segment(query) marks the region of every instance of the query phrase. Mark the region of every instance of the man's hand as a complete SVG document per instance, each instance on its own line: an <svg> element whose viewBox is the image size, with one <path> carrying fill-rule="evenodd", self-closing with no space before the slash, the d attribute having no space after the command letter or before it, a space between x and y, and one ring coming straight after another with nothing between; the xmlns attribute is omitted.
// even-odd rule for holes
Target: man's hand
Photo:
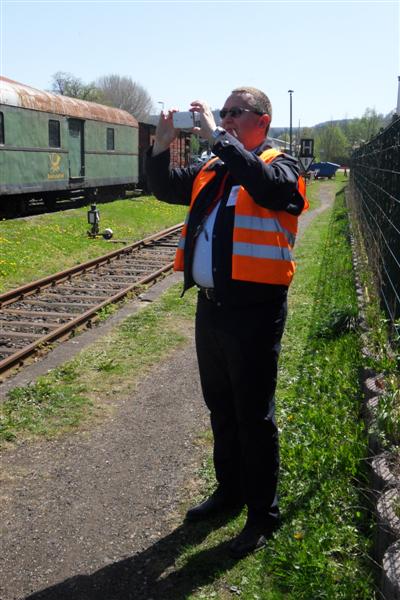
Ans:
<svg viewBox="0 0 400 600"><path fill-rule="evenodd" d="M200 127L196 127L192 129L193 132L198 134L204 139L208 140L211 145L213 145L215 141L212 135L216 128L215 120L210 108L206 102L201 100L198 100L191 102L191 112L196 112L200 113Z"/></svg>
<svg viewBox="0 0 400 600"><path fill-rule="evenodd" d="M174 129L173 122L173 113L178 111L174 109L165 114L164 114L163 110L160 115L159 122L156 131L155 140L153 148L152 155L155 156L163 152L168 149L173 140L177 137L178 131Z"/></svg>

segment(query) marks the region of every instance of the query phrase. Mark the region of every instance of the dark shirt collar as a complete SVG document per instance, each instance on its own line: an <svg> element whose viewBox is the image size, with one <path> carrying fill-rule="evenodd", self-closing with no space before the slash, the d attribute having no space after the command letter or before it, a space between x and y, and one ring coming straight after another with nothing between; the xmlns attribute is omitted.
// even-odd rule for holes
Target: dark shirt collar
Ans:
<svg viewBox="0 0 400 600"><path fill-rule="evenodd" d="M268 138L265 138L261 144L251 151L253 154L258 155L259 155L264 151L270 148L272 148L272 146Z"/></svg>

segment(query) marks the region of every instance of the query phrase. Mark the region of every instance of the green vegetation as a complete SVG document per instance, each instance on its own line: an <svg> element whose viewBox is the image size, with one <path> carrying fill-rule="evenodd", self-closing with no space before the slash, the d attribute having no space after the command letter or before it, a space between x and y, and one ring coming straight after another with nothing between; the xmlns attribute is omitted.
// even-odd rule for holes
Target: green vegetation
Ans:
<svg viewBox="0 0 400 600"><path fill-rule="evenodd" d="M362 510L355 508L361 503L355 481L363 478L361 465L366 453L365 435L359 414L361 399L358 382L358 371L361 366L359 335L357 328L357 308L348 238L348 224L343 194L339 194L332 215L325 214L310 229L296 256L300 264L291 297L291 318L284 341L278 397L279 419L282 429L282 460L283 468L281 490L285 525L265 557L273 581L292 598L346 598L373 598L366 554L368 541L361 533L365 517Z"/></svg>
<svg viewBox="0 0 400 600"><path fill-rule="evenodd" d="M319 194L322 185L326 190L327 183L323 180L310 180L312 181L307 181L306 194L309 204L309 210L312 211L320 205L320 199Z"/></svg>
<svg viewBox="0 0 400 600"><path fill-rule="evenodd" d="M5 291L112 251L160 230L171 226L183 221L186 213L186 207L169 205L158 201L153 197L142 197L131 200L122 200L98 205L101 217L100 230L110 226L114 233L112 241L105 241L102 237L95 240L88 238L87 207L78 208L56 213L0 222L0 293ZM323 181L316 181L308 184L307 189L311 211L318 203L318 194ZM338 184L347 181L339 171L334 181Z"/></svg>
<svg viewBox="0 0 400 600"><path fill-rule="evenodd" d="M171 550L177 554L171 579L175 585L166 585L163 597L167 600L187 599L226 600L236 594L245 600L373 600L374 594L368 552L369 520L362 507L361 490L365 483L363 470L366 448L366 438L359 412L361 399L357 373L362 364L349 239L348 221L342 193L338 195L334 209L325 211L311 225L297 247L298 270L290 295L290 314L284 339L278 394L278 423L281 430L282 471L280 488L283 525L264 551L236 563L227 557L226 542L241 529L245 514L211 531L207 525L196 525L195 534L182 532L178 545ZM113 398L132 389L138 376L185 340L186 323L193 320L195 293L187 294L183 302L178 299L179 289L173 288L162 299L126 321L115 333L81 354L72 362L42 378L36 385L15 390L2 409L3 440L35 434L54 435L56 426L64 431L90 417L104 418L104 414L113 409ZM202 496L214 486L210 437L203 439L207 454L200 473L203 483ZM53 397L61 400L53 415L39 409ZM69 421L64 417L64 398L70 398L75 414ZM23 413L29 405L35 418L39 412L43 422L33 425ZM319 189L333 184L319 181Z"/></svg>
<svg viewBox="0 0 400 600"><path fill-rule="evenodd" d="M192 291L186 294L184 303L180 298L181 285L177 285L163 295L162 299L129 318L113 333L79 354L77 358L54 370L31 385L13 389L4 403L0 404L0 442L40 435L50 437L78 426L90 417L99 416L110 409L110 397L116 393L123 394L130 391L141 374L186 340L184 322L193 319L195 295Z"/></svg>
<svg viewBox="0 0 400 600"><path fill-rule="evenodd" d="M321 191L325 193L336 193L344 188L344 187L348 182L348 176L345 177L342 170L337 170L335 177L330 181L322 179L307 181L306 193L310 206L310 211L311 211L319 207L321 203L320 199Z"/></svg>
<svg viewBox="0 0 400 600"><path fill-rule="evenodd" d="M148 235L183 221L186 210L185 207L168 205L149 197L142 197L132 200L122 200L99 205L100 217L100 229L111 227L114 233L114 241L108 242L102 239L89 239L86 233L89 228L87 221L87 207L16 220L2 221L0 225L0 292L56 272L122 247L126 243L131 243Z"/></svg>
<svg viewBox="0 0 400 600"><path fill-rule="evenodd" d="M400 450L400 398L399 377L394 374L386 377L386 387L384 393L379 397L377 409L377 420L376 425L378 434L384 447L393 451L399 454Z"/></svg>
<svg viewBox="0 0 400 600"><path fill-rule="evenodd" d="M39 379L34 385L12 389L9 393L8 398L0 407L0 441L10 441L16 439L20 434L41 435L49 436L72 427L76 427L90 409L91 403L88 397L84 395L84 389L76 385L72 385L60 379L47 377Z"/></svg>
<svg viewBox="0 0 400 600"><path fill-rule="evenodd" d="M363 292L363 310L368 330L363 336L363 342L368 352L365 360L366 366L376 373L380 374L383 393L379 397L375 421L370 426L371 430L378 436L382 447L396 455L399 462L400 448L400 376L399 372L400 360L400 330L389 330L390 323L380 304L378 277L371 265L374 261L368 258L364 243L357 219L353 218L352 222L354 238L361 267L359 271L360 281ZM353 205L350 210L357 210Z"/></svg>
<svg viewBox="0 0 400 600"><path fill-rule="evenodd" d="M317 161L328 161L343 165L348 165L352 151L363 143L367 142L379 132L381 128L386 127L389 123L392 116L389 114L385 116L376 112L375 109L367 108L361 118L357 118L338 120L327 122L311 128L302 128L299 138L313 138L315 142L314 150ZM289 139L286 131L281 137L285 139Z"/></svg>
<svg viewBox="0 0 400 600"><path fill-rule="evenodd" d="M368 552L368 517L362 507L359 483L364 484L363 467L366 449L365 431L359 414L361 399L358 380L358 371L362 363L357 317L357 308L352 269L347 216L344 206L344 193L337 197L334 210L323 213L308 229L297 250L298 270L290 296L290 315L284 339L278 393L278 423L281 429L281 447L282 467L280 491L284 525L276 534L266 550L237 563L222 556L217 573L213 564L218 546L237 532L244 523L244 515L211 533L202 545L189 547L180 558L177 566L185 577L194 581L190 599L209 598L226 599L232 590L246 600L372 599L374 595ZM205 488L209 488L212 479L211 459L205 479Z"/></svg>

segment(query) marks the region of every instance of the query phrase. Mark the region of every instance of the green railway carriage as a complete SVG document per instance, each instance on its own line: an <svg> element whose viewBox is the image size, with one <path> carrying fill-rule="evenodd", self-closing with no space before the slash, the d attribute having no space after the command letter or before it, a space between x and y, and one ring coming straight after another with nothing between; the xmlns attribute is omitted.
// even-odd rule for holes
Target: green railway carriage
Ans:
<svg viewBox="0 0 400 600"><path fill-rule="evenodd" d="M128 188L132 189L138 182L138 124L135 118L125 111L94 103L38 90L0 76L0 211L23 213L32 199L42 199L48 207L53 207L57 199L79 194L91 200L99 192L119 193Z"/></svg>

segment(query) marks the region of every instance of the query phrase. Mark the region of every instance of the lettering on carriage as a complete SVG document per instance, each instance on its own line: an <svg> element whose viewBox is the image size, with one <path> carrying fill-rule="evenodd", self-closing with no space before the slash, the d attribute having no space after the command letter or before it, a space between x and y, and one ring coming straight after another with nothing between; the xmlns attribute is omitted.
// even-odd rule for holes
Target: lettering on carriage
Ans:
<svg viewBox="0 0 400 600"><path fill-rule="evenodd" d="M62 171L62 167L61 163L62 157L60 154L54 153L49 153L49 166L48 179L51 180L64 179L66 174Z"/></svg>

